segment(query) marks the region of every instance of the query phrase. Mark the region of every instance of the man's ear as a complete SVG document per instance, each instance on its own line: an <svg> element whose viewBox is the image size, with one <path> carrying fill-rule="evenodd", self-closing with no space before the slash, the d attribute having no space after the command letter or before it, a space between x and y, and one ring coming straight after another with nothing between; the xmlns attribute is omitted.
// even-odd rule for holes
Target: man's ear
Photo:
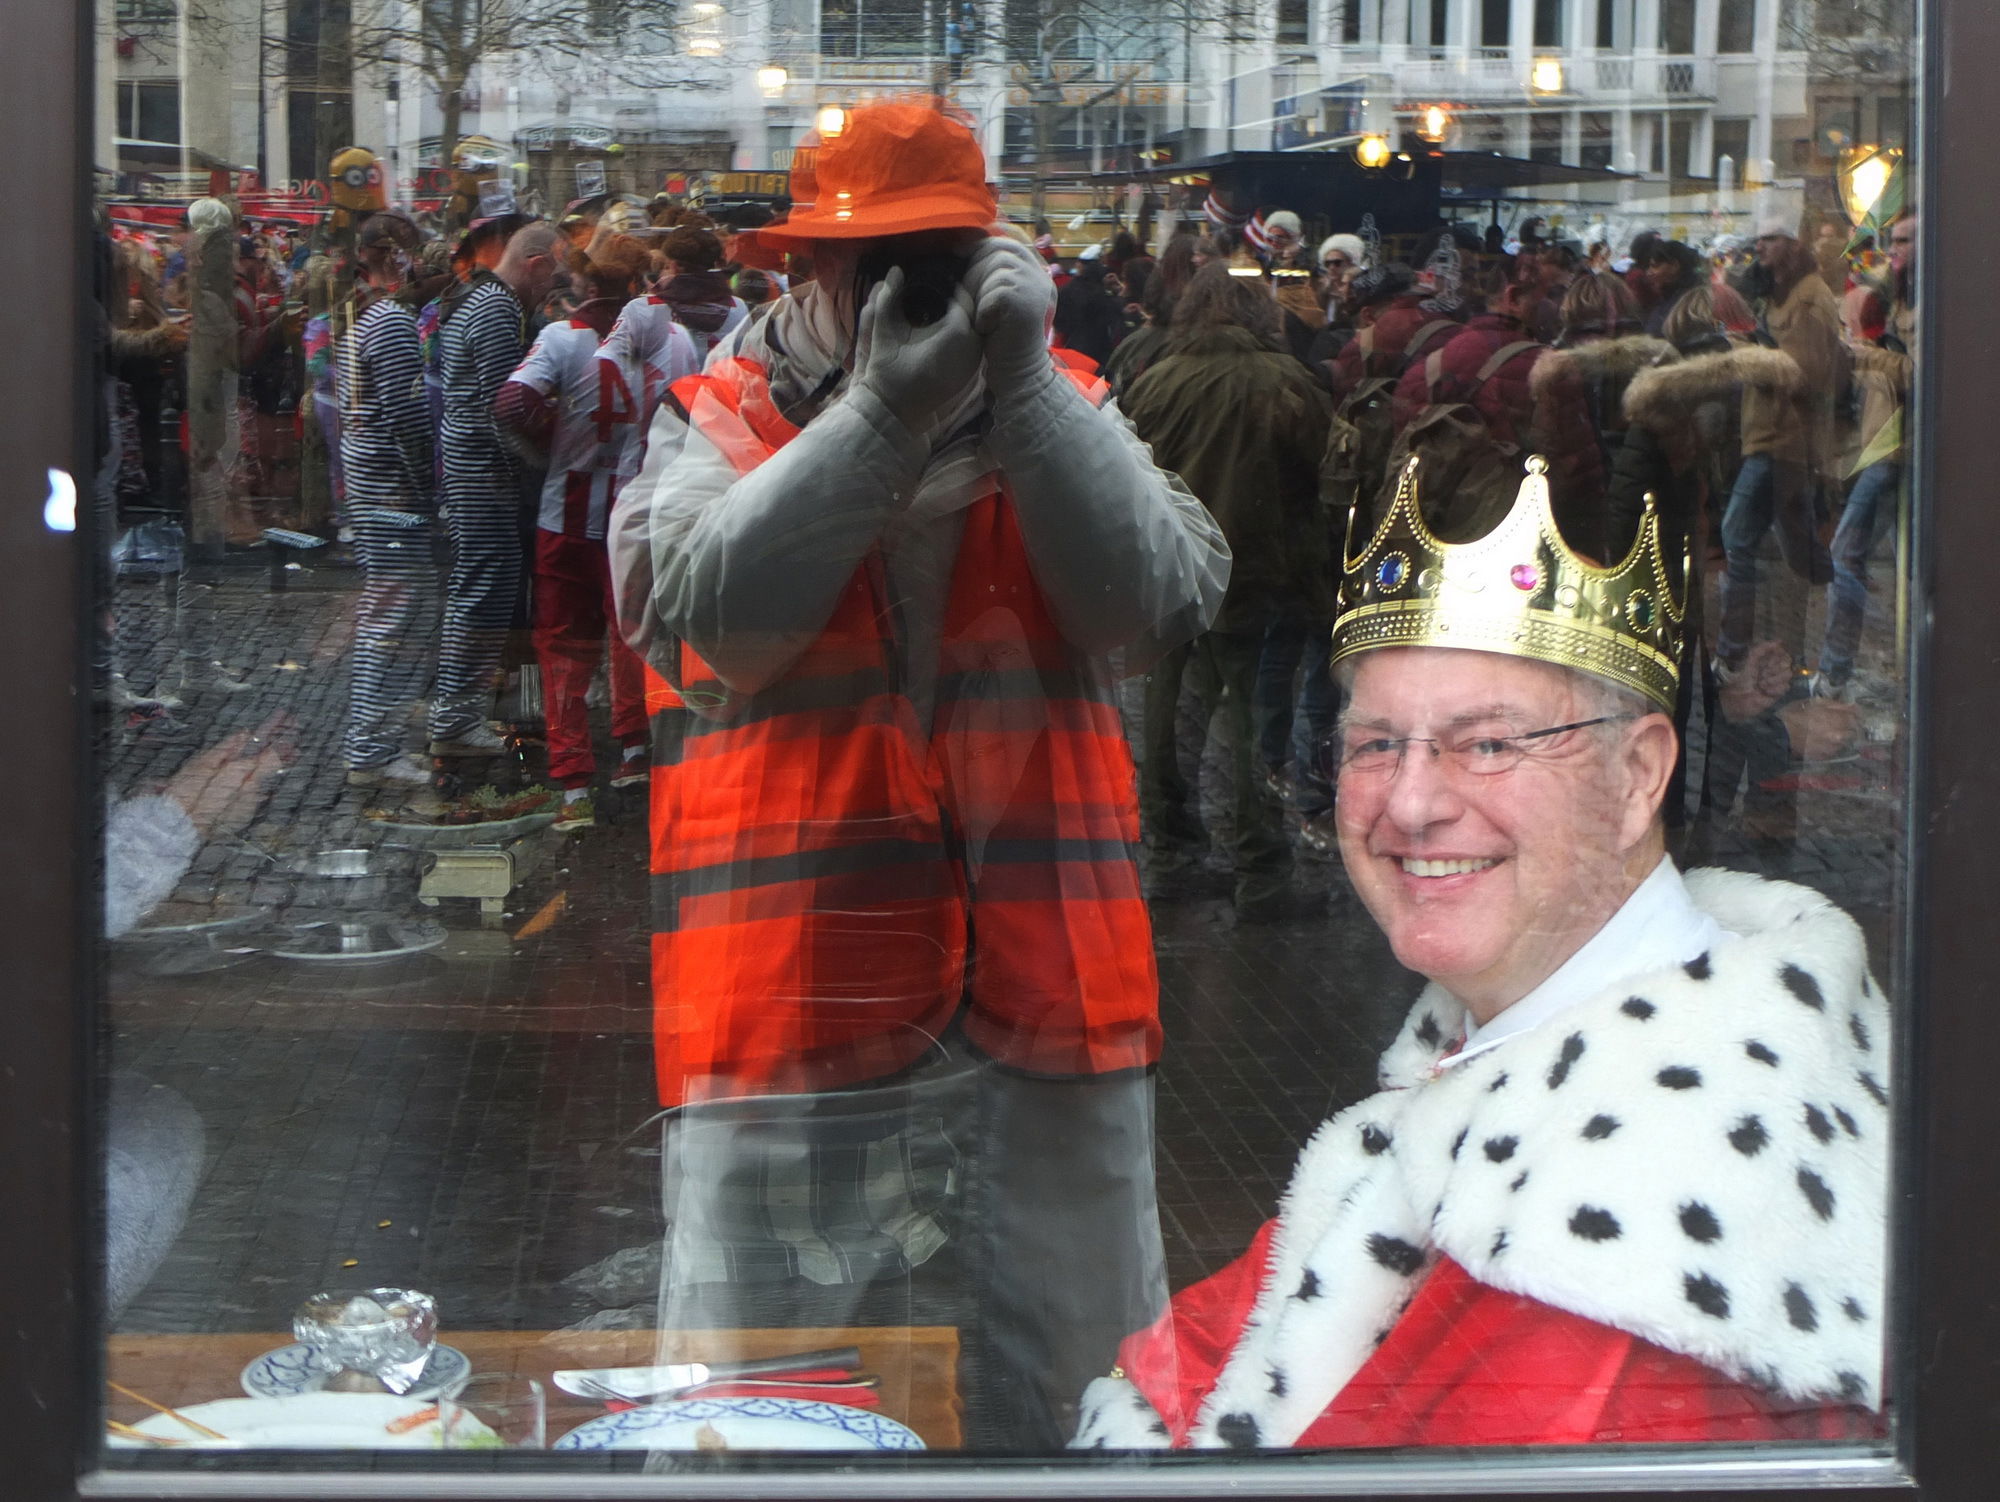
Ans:
<svg viewBox="0 0 2000 1502"><path fill-rule="evenodd" d="M1661 806L1678 757L1678 738L1671 720L1663 713L1651 712L1628 727L1620 753L1620 765L1625 777L1624 806L1622 811L1621 844L1627 848L1637 843L1649 830Z"/></svg>

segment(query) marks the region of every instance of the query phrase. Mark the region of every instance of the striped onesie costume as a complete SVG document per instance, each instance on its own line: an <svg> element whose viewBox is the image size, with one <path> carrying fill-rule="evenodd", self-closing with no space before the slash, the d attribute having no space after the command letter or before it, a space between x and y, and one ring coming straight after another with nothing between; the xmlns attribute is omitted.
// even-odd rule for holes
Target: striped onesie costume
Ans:
<svg viewBox="0 0 2000 1502"><path fill-rule="evenodd" d="M363 588L357 605L345 754L350 767L366 770L391 760L401 751L407 707L422 694L436 628L437 571L434 553L435 502L431 426L424 395L415 316L405 304L384 297L362 312L338 337L333 350L341 468ZM334 313L336 329L352 317L350 308Z"/></svg>
<svg viewBox="0 0 2000 1502"><path fill-rule="evenodd" d="M437 341L444 401L440 435L443 495L451 557L430 729L433 739L451 739L481 727L513 612L522 573L521 468L494 418L494 397L526 352L526 317L511 290L496 277L476 285L445 323Z"/></svg>

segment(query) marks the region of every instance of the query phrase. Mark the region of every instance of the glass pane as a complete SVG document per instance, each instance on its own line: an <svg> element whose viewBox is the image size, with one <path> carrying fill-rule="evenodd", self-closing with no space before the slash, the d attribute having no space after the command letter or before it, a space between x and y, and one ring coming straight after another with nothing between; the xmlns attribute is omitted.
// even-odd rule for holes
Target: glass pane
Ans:
<svg viewBox="0 0 2000 1502"><path fill-rule="evenodd" d="M577 1467L829 1465L1062 1457L1072 1450L1312 1451L1329 1476L1366 1451L1478 1444L1559 1468L1589 1445L1888 1444L1899 1399L1884 1387L1890 1059L1908 1007L1901 930L1919 269L1917 12L1906 4L1009 0L568 0L464 8L390 0L102 0L97 63L100 625L91 675L103 785L109 1180L107 1466L281 1465L262 1451L557 1448Z"/></svg>

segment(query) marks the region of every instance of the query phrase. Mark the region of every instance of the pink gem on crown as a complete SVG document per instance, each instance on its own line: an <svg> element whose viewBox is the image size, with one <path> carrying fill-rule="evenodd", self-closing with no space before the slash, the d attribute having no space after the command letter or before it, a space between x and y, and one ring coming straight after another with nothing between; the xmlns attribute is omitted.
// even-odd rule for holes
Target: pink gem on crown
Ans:
<svg viewBox="0 0 2000 1502"><path fill-rule="evenodd" d="M1539 572L1534 565L1527 563L1520 563L1513 566L1510 572L1510 580L1517 589L1524 591L1533 591L1540 582Z"/></svg>

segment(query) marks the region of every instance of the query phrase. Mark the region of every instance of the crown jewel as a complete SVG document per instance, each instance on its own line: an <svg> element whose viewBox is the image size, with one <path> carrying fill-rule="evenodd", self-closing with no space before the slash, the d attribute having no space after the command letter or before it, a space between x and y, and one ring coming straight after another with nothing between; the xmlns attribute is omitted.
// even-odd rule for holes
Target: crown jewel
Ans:
<svg viewBox="0 0 2000 1502"><path fill-rule="evenodd" d="M1393 503L1359 554L1354 553L1354 513L1350 513L1338 617L1333 630L1332 661L1384 646L1431 646L1490 651L1587 671L1636 692L1669 713L1675 703L1686 610L1686 586L1675 592L1663 561L1657 505L1649 494L1637 535L1624 560L1605 568L1579 556L1562 540L1551 507L1546 461L1539 455L1527 459L1525 480L1504 519L1483 537L1457 544L1441 542L1425 524L1418 502L1418 459L1412 456L1399 479Z"/></svg>

